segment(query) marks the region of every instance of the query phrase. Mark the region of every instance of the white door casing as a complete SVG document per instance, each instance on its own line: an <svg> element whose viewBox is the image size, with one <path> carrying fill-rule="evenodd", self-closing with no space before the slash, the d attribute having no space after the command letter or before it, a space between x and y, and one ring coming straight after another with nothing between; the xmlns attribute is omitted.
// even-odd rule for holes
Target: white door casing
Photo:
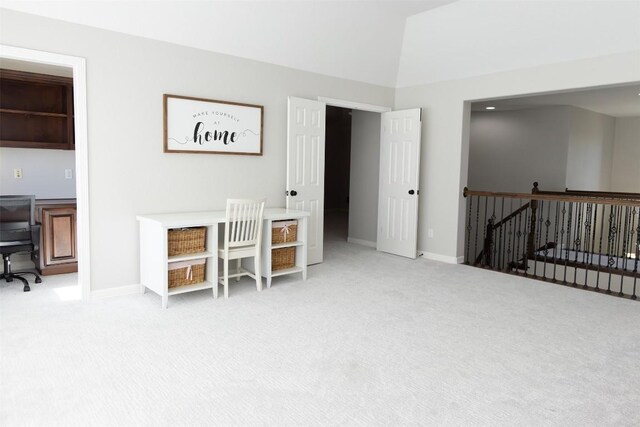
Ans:
<svg viewBox="0 0 640 427"><path fill-rule="evenodd" d="M322 102L293 97L288 97L287 158L286 207L292 209L303 210L309 212L307 246L308 250L307 259L308 264L315 264L323 261L323 250L324 192L325 140L325 122L326 104Z"/></svg>
<svg viewBox="0 0 640 427"><path fill-rule="evenodd" d="M417 255L417 237L420 153L421 133L421 109L412 109L382 113L381 122L379 193L377 243L377 250L415 259Z"/></svg>

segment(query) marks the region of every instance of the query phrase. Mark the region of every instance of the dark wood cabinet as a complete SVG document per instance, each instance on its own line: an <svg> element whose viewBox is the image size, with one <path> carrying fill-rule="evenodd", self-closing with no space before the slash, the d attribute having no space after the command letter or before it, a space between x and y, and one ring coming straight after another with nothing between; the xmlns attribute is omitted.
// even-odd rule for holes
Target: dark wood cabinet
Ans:
<svg viewBox="0 0 640 427"><path fill-rule="evenodd" d="M38 202L36 216L41 225L41 240L39 253L35 259L38 270L44 275L67 273L77 271L76 221L76 207L75 203L60 204L52 202Z"/></svg>
<svg viewBox="0 0 640 427"><path fill-rule="evenodd" d="M60 149L74 150L73 82L72 78L0 69L0 147Z"/></svg>

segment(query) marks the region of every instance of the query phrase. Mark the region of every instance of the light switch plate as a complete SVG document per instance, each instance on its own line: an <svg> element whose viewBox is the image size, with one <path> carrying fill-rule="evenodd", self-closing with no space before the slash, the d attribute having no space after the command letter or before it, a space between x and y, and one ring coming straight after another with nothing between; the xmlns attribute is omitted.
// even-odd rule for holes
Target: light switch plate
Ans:
<svg viewBox="0 0 640 427"><path fill-rule="evenodd" d="M72 169L65 169L65 179L72 179L73 177L73 173Z"/></svg>

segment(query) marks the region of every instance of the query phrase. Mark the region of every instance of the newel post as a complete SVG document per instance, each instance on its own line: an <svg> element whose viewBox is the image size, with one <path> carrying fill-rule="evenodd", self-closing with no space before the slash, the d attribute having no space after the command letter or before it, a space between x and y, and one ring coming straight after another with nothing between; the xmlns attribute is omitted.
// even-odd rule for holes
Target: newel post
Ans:
<svg viewBox="0 0 640 427"><path fill-rule="evenodd" d="M530 200L531 214L531 219L529 231L527 241L527 255L528 259L533 258L535 251L535 245L536 219L538 200ZM531 191L532 194L537 194L539 191L538 186L538 182L534 182L533 187Z"/></svg>

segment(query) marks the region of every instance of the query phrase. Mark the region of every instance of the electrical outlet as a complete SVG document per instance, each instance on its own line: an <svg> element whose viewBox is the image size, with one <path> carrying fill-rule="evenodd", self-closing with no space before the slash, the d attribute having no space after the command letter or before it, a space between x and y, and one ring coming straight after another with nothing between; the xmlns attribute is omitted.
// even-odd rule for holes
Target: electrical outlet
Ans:
<svg viewBox="0 0 640 427"><path fill-rule="evenodd" d="M72 169L65 169L65 179L72 179L73 177L73 173Z"/></svg>
<svg viewBox="0 0 640 427"><path fill-rule="evenodd" d="M22 169L20 168L15 168L14 171L14 178L17 179L21 179L23 175L22 174Z"/></svg>
<svg viewBox="0 0 640 427"><path fill-rule="evenodd" d="M428 228L428 238L433 238L434 236L434 230L430 228L429 230Z"/></svg>

